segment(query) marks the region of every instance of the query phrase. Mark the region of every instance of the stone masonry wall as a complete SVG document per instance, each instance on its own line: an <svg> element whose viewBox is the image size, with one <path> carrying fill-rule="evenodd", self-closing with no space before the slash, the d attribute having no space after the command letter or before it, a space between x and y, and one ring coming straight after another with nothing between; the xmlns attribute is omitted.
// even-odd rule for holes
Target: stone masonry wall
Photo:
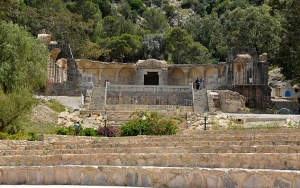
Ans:
<svg viewBox="0 0 300 188"><path fill-rule="evenodd" d="M124 186L163 187L181 188L206 187L220 188L227 187L242 187L246 188L261 187L272 187L295 188L300 187L300 171L268 170L262 170L260 171L248 169L221 169L195 168L185 167L187 168L170 167L166 168L156 167L142 167L118 166L114 167L108 166L74 166L57 166L25 167L17 167L13 166L9 167L0 167L0 184L7 184L11 185L24 184L49 185L104 185Z"/></svg>

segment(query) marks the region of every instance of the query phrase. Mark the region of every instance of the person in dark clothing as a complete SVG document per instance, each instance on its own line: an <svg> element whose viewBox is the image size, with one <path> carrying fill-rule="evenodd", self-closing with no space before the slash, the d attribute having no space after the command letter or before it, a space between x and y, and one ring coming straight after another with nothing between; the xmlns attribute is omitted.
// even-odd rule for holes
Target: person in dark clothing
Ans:
<svg viewBox="0 0 300 188"><path fill-rule="evenodd" d="M200 84L198 77L195 82L196 84L196 89L199 90Z"/></svg>

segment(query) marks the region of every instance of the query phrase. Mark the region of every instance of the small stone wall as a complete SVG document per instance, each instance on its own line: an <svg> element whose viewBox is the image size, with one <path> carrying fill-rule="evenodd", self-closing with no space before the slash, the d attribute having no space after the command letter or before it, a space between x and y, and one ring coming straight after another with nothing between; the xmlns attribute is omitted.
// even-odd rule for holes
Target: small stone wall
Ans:
<svg viewBox="0 0 300 188"><path fill-rule="evenodd" d="M107 91L107 97L106 104L110 104L114 105L119 104L126 104L149 105L176 105L185 106L184 99L192 100L192 90L191 86L158 86L136 85L114 85L108 84Z"/></svg>
<svg viewBox="0 0 300 188"><path fill-rule="evenodd" d="M294 114L299 114L299 104L297 99L292 100L278 99L272 99L272 101L274 105L275 108L279 110L282 108L287 108L291 110Z"/></svg>

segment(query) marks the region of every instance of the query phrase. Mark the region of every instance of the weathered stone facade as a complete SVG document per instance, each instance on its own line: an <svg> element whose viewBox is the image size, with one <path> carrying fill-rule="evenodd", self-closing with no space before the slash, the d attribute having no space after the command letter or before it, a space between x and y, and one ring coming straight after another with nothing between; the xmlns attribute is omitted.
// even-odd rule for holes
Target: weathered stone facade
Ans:
<svg viewBox="0 0 300 188"><path fill-rule="evenodd" d="M51 54L51 59L48 70L49 78L52 83L48 90L49 94L54 95L77 95L84 94L86 97L86 91L92 89L92 95L99 95L92 98L92 109L104 110L104 107L99 107L99 103L119 105L121 104L158 105L170 104L173 105L204 105L204 107L197 106L194 110L208 110L208 104L200 104L195 101L195 90L196 86L195 81L198 78L204 78L204 85L206 90L228 90L235 91L244 96L246 105L250 107L267 107L271 105L270 95L272 91L268 85L268 68L267 55L263 54L258 57L257 52L253 49L232 49L228 57L227 62L223 62L216 64L174 64L170 65L166 61L153 59L143 60L133 63L102 62L79 59L73 59L71 51L68 45L64 45L54 44L50 42L49 47ZM58 55L63 50L67 55L67 59L57 59ZM105 92L93 92L95 87L105 88ZM144 89L128 91L129 88L137 86L144 87ZM191 88L189 93L182 93L185 87ZM168 92L174 90L173 86L178 87L177 92ZM235 111L241 107L239 106L234 110L229 111ZM154 86L150 90L148 86ZM159 89L153 89L155 85ZM177 97L182 100L173 99ZM227 99L219 102L223 103ZM116 88L120 88L117 92ZM95 106L97 102L98 107Z"/></svg>
<svg viewBox="0 0 300 188"><path fill-rule="evenodd" d="M225 112L232 112L243 111L245 107L245 97L236 92L231 91L227 90L216 90L214 91L208 91L207 96L208 100L208 104L209 112L213 113L214 112L220 111Z"/></svg>

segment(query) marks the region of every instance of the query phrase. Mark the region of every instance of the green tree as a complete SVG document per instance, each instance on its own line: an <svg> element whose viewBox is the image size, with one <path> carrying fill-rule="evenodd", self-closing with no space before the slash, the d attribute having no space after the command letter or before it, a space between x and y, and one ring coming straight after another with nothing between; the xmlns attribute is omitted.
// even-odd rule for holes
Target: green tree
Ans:
<svg viewBox="0 0 300 188"><path fill-rule="evenodd" d="M169 28L168 22L164 14L161 13L157 10L152 8L148 10L146 10L143 14L144 21L143 19L142 22L142 26L145 30L149 30L152 33L166 33Z"/></svg>
<svg viewBox="0 0 300 188"><path fill-rule="evenodd" d="M25 29L13 24L2 21L0 24L0 102L0 131L3 131L7 127L11 125L16 126L23 115L27 113L35 103L36 100L33 99L33 91L41 89L45 85L47 76L46 68L49 58L49 52L46 46L40 41L30 35Z"/></svg>
<svg viewBox="0 0 300 188"><path fill-rule="evenodd" d="M98 60L99 56L103 53L103 49L101 49L99 45L96 43L94 43L90 41L86 41L85 43L81 44L79 50L81 54L80 53L81 58L92 59L94 60Z"/></svg>
<svg viewBox="0 0 300 188"><path fill-rule="evenodd" d="M270 0L270 4L272 7L272 13L275 14L279 11L282 13L285 19L283 23L283 32L281 36L282 39L280 45L279 51L277 56L272 60L282 68L282 73L287 79L291 79L295 84L300 82L300 54L299 56L300 49L300 21L299 23L300 17L300 1L296 0L291 0L287 1L287 0L282 1L276 0Z"/></svg>
<svg viewBox="0 0 300 188"><path fill-rule="evenodd" d="M231 11L237 8L241 8L244 9L250 6L250 2L249 4L248 0L216 0L215 3L213 10L213 12L216 12L220 16L226 12L227 11Z"/></svg>
<svg viewBox="0 0 300 188"><path fill-rule="evenodd" d="M124 19L128 19L132 20L135 24L138 18L138 14L136 10L132 10L132 9L128 2L125 0L126 1L122 1L119 5L117 9L119 13L120 13L126 18Z"/></svg>
<svg viewBox="0 0 300 188"><path fill-rule="evenodd" d="M138 10L143 9L143 4L142 0L129 0L129 4L133 10Z"/></svg>
<svg viewBox="0 0 300 188"><path fill-rule="evenodd" d="M121 62L123 62L124 58L129 59L130 59L134 56L137 55L140 50L141 46L141 41L140 37L136 35L126 34L122 34L121 36L113 37L111 39L108 47L111 51L111 59L116 59L120 61Z"/></svg>
<svg viewBox="0 0 300 188"><path fill-rule="evenodd" d="M184 0L182 4L181 5L182 8L187 9L191 9L198 14L202 16L207 15L205 14L210 14L211 10L212 9L215 2L214 0Z"/></svg>
<svg viewBox="0 0 300 188"><path fill-rule="evenodd" d="M104 38L108 37L110 38L114 36L119 36L120 32L120 25L117 17L113 16L108 16L103 19L101 35Z"/></svg>
<svg viewBox="0 0 300 188"><path fill-rule="evenodd" d="M19 22L21 18L22 12L26 6L23 2L24 1L16 0L1 0L0 3L0 20L11 21L14 23L18 23Z"/></svg>
<svg viewBox="0 0 300 188"><path fill-rule="evenodd" d="M213 57L219 59L224 60L228 53L224 35L223 34L223 27L216 13L211 14L204 17L201 17L198 15L191 17L187 23L184 27L186 31L188 31L195 41L199 42L209 50Z"/></svg>
<svg viewBox="0 0 300 188"><path fill-rule="evenodd" d="M179 27L175 27L166 34L165 38L166 46L166 50L171 56L171 60L176 64L196 64L211 63L211 58L209 53L206 47L202 46L201 44L197 42L195 43L191 36L186 31Z"/></svg>
<svg viewBox="0 0 300 188"><path fill-rule="evenodd" d="M91 0L94 2L92 3L98 4L99 8L102 13L102 17L104 17L108 16L112 14L112 10L111 5L109 1L110 0Z"/></svg>
<svg viewBox="0 0 300 188"><path fill-rule="evenodd" d="M125 17L121 16L119 17L118 17L120 29L120 35L123 34L130 34L135 35L139 33L141 33L141 28L137 25L132 22L133 21L129 19L125 19Z"/></svg>
<svg viewBox="0 0 300 188"><path fill-rule="evenodd" d="M260 54L265 52L270 53L277 50L279 46L280 40L280 34L282 29L280 17L272 16L270 15L268 6L254 7L252 6L245 9L237 8L232 11L227 11L221 18L221 22L224 26L223 32L226 38L226 43L228 46L228 50L233 47L252 47L256 48L257 52Z"/></svg>
<svg viewBox="0 0 300 188"><path fill-rule="evenodd" d="M145 35L142 42L143 58L144 59L164 59L165 53L165 45L164 38L163 34L154 34L156 35L148 34L150 35Z"/></svg>
<svg viewBox="0 0 300 188"><path fill-rule="evenodd" d="M90 19L98 19L102 18L102 15L100 10L98 4L92 2L92 0L76 0L73 2L68 2L66 5L66 6L72 13L81 15L84 21L88 21Z"/></svg>

